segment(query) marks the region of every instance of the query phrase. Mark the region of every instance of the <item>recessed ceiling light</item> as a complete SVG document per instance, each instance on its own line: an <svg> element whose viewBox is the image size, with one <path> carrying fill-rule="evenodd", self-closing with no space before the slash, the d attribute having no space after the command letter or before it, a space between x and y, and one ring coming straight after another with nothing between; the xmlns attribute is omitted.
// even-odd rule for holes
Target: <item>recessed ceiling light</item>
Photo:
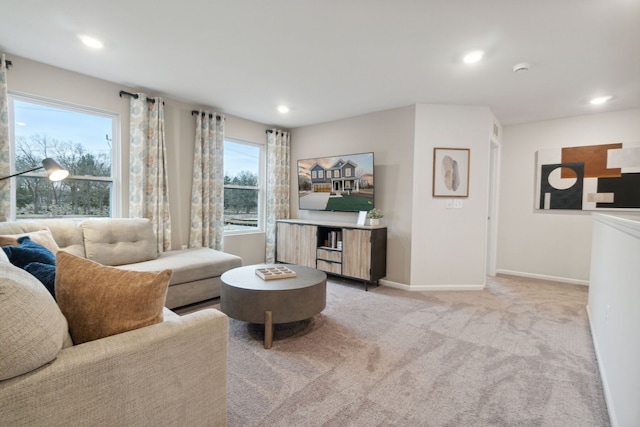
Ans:
<svg viewBox="0 0 640 427"><path fill-rule="evenodd" d="M611 99L612 99L612 96L600 96L602 97L593 98L590 102L590 104L595 105L600 105L605 103Z"/></svg>
<svg viewBox="0 0 640 427"><path fill-rule="evenodd" d="M463 61L468 64L470 64L475 63L479 61L483 58L484 52L479 50L478 51L474 51L469 53L464 56Z"/></svg>
<svg viewBox="0 0 640 427"><path fill-rule="evenodd" d="M100 49L103 47L103 43L99 40L93 37L88 36L84 35L79 35L80 40L87 46L96 49Z"/></svg>
<svg viewBox="0 0 640 427"><path fill-rule="evenodd" d="M281 105L277 107L277 110L281 113L288 113L290 111L289 107L288 107L284 105Z"/></svg>

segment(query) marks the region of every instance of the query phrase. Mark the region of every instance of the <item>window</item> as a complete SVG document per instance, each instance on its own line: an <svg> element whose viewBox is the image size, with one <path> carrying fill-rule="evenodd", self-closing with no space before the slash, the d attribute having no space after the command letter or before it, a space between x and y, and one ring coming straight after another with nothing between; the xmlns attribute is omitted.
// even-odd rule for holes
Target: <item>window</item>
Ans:
<svg viewBox="0 0 640 427"><path fill-rule="evenodd" d="M262 186L262 167L263 157L261 145L241 141L225 139L224 144L224 222L225 233L233 233L257 231L262 229L261 220Z"/></svg>
<svg viewBox="0 0 640 427"><path fill-rule="evenodd" d="M316 179L317 177L317 173L314 169L314 171L312 171L312 179Z"/></svg>
<svg viewBox="0 0 640 427"><path fill-rule="evenodd" d="M352 175L351 171L352 172L351 168L346 168L345 171L345 177L351 177Z"/></svg>
<svg viewBox="0 0 640 427"><path fill-rule="evenodd" d="M334 178L339 178L340 176L340 170L335 170L334 173Z"/></svg>
<svg viewBox="0 0 640 427"><path fill-rule="evenodd" d="M9 98L12 117L12 172L16 173L41 166L44 158L51 157L70 173L68 178L59 182L50 182L42 170L25 174L15 178L12 197L12 219L32 219L56 217L115 217L119 207L117 189L115 185L117 166L113 161L118 150L118 116L115 114L67 104L14 94L10 94Z"/></svg>
<svg viewBox="0 0 640 427"><path fill-rule="evenodd" d="M327 178L331 178L332 177L332 173L329 169L327 172L326 170L326 176Z"/></svg>
<svg viewBox="0 0 640 427"><path fill-rule="evenodd" d="M318 173L318 178L320 179L324 179L324 175L323 170L319 170Z"/></svg>

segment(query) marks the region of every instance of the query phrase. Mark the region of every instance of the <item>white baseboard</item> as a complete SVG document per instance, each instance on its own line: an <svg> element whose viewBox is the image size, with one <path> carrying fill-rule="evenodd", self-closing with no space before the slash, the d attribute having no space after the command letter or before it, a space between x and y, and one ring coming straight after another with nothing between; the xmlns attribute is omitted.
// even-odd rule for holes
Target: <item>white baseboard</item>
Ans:
<svg viewBox="0 0 640 427"><path fill-rule="evenodd" d="M382 285L407 291L479 291L485 289L485 284L479 285L409 285L382 279L378 282Z"/></svg>
<svg viewBox="0 0 640 427"><path fill-rule="evenodd" d="M380 285L391 287L408 291L472 291L483 290L486 284L478 285L410 285L383 279L379 280ZM498 269L496 273L501 274L523 277L574 284L585 286L589 286L589 281L569 278L545 275L524 272L500 269Z"/></svg>
<svg viewBox="0 0 640 427"><path fill-rule="evenodd" d="M582 280L562 277L551 276L524 272L498 269L497 272L499 274L503 274L524 277L545 280L567 283L588 286L590 281L586 280Z"/></svg>
<svg viewBox="0 0 640 427"><path fill-rule="evenodd" d="M605 368L603 365L598 343L598 340L594 332L594 327L590 311L587 304L586 309L593 343L599 370L601 380L603 387L604 394L611 425L613 427L619 426L616 415L606 374Z"/></svg>

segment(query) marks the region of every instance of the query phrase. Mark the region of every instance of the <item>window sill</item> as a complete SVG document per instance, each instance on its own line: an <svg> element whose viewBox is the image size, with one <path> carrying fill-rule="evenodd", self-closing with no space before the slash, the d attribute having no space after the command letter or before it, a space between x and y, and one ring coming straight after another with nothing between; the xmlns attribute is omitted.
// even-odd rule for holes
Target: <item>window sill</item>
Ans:
<svg viewBox="0 0 640 427"><path fill-rule="evenodd" d="M259 230L241 230L225 231L223 235L224 237L239 236L258 234L265 234L264 230L263 230L257 229Z"/></svg>

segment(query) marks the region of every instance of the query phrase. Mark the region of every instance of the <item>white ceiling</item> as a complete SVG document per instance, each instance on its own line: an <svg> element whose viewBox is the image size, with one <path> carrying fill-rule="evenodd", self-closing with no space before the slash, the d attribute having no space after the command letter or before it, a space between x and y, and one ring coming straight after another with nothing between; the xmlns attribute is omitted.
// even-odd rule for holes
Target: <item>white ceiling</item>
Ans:
<svg viewBox="0 0 640 427"><path fill-rule="evenodd" d="M0 52L13 54L140 89L148 93L183 100L270 125L292 128L417 103L437 104L488 105L504 125L599 112L640 107L640 0L268 0L155 0L0 0ZM100 38L106 46L100 51L92 51L77 41L79 32ZM461 63L461 55L473 49L486 50L484 61L472 66ZM613 95L612 101L598 108L588 104L590 98L599 95ZM532 65L528 72L513 73L513 66L524 61ZM276 111L278 104L286 104L292 109L286 116ZM20 73L17 66L10 73Z"/></svg>

